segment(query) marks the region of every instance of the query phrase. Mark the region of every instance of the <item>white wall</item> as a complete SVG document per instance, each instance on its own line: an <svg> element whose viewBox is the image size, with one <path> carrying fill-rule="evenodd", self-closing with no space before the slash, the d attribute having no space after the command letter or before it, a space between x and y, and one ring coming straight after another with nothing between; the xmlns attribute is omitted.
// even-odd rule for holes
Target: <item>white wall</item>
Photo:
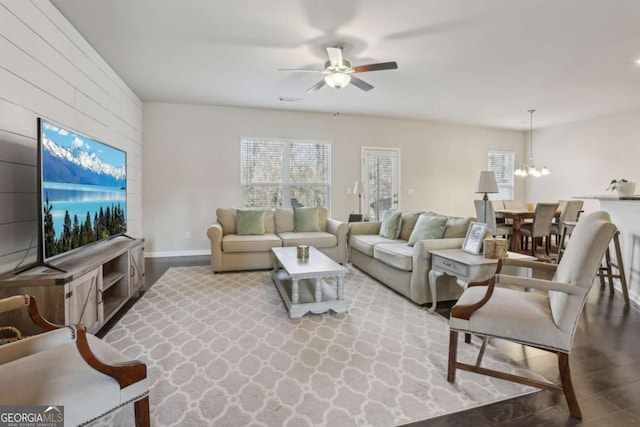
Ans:
<svg viewBox="0 0 640 427"><path fill-rule="evenodd" d="M361 146L396 147L401 149L401 181L400 202L403 209L432 210L448 214L475 215L472 199L480 196L473 192L478 172L487 168L487 153L489 149L514 150L518 162L522 161L525 143L524 132L502 130L442 123L352 116L227 107L157 103L144 103L144 149L143 200L147 255L205 254L209 252L210 244L205 231L214 220L217 207L237 207L241 205L240 182L240 137L272 137L332 140L332 217L346 221L349 212L358 210L358 198L346 191L360 176ZM518 199L523 200L523 182L516 189ZM407 189L415 189L415 196L408 196ZM191 233L191 239L185 238L185 233Z"/></svg>
<svg viewBox="0 0 640 427"><path fill-rule="evenodd" d="M33 232L37 227L37 138L36 117L42 117L126 151L128 158L128 233L137 237L143 236L142 211L142 103L137 97L49 1L0 0L0 272L10 271L25 255ZM35 262L37 236L26 262Z"/></svg>
<svg viewBox="0 0 640 427"><path fill-rule="evenodd" d="M546 177L528 178L527 200L536 201L547 201L570 198L574 196L593 195L617 195L605 190L613 178L624 178L638 182L640 178L640 170L638 163L640 156L640 108L594 119L533 131L533 147L536 164L546 164L553 173ZM599 209L599 203L595 200L585 200L585 212Z"/></svg>

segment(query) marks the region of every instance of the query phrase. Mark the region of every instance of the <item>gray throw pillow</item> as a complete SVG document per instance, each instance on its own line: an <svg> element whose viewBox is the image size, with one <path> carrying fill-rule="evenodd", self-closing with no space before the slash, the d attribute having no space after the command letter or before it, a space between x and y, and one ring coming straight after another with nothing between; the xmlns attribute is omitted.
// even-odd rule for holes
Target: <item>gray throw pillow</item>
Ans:
<svg viewBox="0 0 640 427"><path fill-rule="evenodd" d="M424 215L420 215L414 228L408 240L408 245L413 247L417 241L429 239L440 239L443 237L447 223L447 218L443 217L435 217Z"/></svg>
<svg viewBox="0 0 640 427"><path fill-rule="evenodd" d="M237 210L236 219L237 235L265 235L264 221L263 217L265 213L261 210Z"/></svg>
<svg viewBox="0 0 640 427"><path fill-rule="evenodd" d="M299 208L294 208L294 232L319 232L320 230L318 212L318 208L306 207Z"/></svg>
<svg viewBox="0 0 640 427"><path fill-rule="evenodd" d="M394 240L398 238L401 229L402 213L401 211L392 210L388 210L384 213L381 226L379 236Z"/></svg>

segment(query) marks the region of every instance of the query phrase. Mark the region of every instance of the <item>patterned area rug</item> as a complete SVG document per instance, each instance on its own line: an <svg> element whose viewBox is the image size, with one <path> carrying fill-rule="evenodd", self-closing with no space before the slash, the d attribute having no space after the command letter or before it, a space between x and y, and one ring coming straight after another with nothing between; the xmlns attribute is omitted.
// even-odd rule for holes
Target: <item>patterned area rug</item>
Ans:
<svg viewBox="0 0 640 427"><path fill-rule="evenodd" d="M300 319L290 320L268 272L213 274L208 267L182 267L169 269L106 336L105 340L132 358L145 361L149 367L151 417L153 426L392 426L442 415L536 391L531 388L458 370L456 384L446 382L448 342L448 321L439 315L433 315L351 266L345 280L345 297L352 301L348 314L307 315ZM482 365L522 374L528 372L488 345ZM133 417L132 407L127 407L103 419L94 425L131 425ZM470 363L475 360L479 345L460 342L459 359Z"/></svg>

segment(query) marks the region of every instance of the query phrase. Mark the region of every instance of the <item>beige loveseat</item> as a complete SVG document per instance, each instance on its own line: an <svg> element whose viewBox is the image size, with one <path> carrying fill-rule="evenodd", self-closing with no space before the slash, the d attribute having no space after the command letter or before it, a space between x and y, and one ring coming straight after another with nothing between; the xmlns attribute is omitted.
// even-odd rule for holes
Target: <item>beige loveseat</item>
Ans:
<svg viewBox="0 0 640 427"><path fill-rule="evenodd" d="M432 301L429 289L428 274L431 267L431 257L430 250L454 248L461 248L469 225L474 218L447 217L446 226L442 239L420 240L412 247L408 245L408 241L419 217L423 213L417 212L403 211L399 238L394 240L379 236L381 226L381 222L362 222L349 224L349 255L352 264L401 294L421 305ZM437 295L439 300L455 300L461 295L462 290L453 277L445 276L439 278ZM429 211L424 215L443 216Z"/></svg>
<svg viewBox="0 0 640 427"><path fill-rule="evenodd" d="M306 244L314 247L337 262L343 264L347 262L347 249L346 245L348 228L346 223L328 218L328 212L326 208L318 208L318 223L320 231L294 232L294 211L289 209L265 209L263 214L264 226L264 234L258 235L237 235L236 218L238 212L235 208L216 209L217 222L208 227L207 234L211 242L211 267L214 272L232 271L274 268L274 258L271 248L285 246L296 246L302 244Z"/></svg>

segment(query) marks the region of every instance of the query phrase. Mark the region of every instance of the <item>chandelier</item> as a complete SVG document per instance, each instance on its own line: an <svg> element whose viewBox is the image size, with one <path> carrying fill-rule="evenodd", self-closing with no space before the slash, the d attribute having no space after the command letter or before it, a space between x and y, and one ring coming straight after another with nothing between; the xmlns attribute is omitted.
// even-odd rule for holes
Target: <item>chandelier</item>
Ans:
<svg viewBox="0 0 640 427"><path fill-rule="evenodd" d="M545 166L540 169L534 165L533 156L533 151L532 140L533 134L532 129L533 117L534 109L528 110L530 114L530 151L529 164L521 163L518 167L514 172L514 175L519 176L531 176L538 177L550 174L550 170Z"/></svg>

